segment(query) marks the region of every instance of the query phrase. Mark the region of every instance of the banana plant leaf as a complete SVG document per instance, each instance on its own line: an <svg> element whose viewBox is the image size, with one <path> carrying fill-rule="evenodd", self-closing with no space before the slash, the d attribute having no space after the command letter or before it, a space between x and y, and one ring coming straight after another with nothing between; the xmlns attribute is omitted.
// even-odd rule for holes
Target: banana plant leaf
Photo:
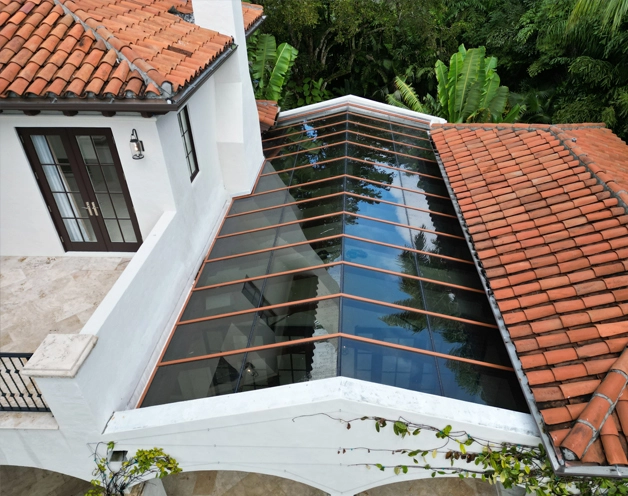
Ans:
<svg viewBox="0 0 628 496"><path fill-rule="evenodd" d="M276 60L268 81L268 85L265 91L265 98L271 100L277 101L280 99L286 75L294 64L298 51L293 47L287 43L283 43L276 49Z"/></svg>

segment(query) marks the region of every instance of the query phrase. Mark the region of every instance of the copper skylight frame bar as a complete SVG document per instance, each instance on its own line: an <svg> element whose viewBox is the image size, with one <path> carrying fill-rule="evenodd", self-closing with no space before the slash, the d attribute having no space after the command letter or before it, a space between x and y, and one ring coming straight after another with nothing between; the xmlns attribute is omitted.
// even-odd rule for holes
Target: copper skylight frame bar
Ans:
<svg viewBox="0 0 628 496"><path fill-rule="evenodd" d="M340 211L304 219L300 219L284 223L271 225L223 235L219 235L214 239L223 239L249 233L258 232L270 229L275 229L296 224L343 215L347 215L374 221L418 231L430 233L430 234L441 235L465 241L465 237L456 235L414 226L407 224L398 223L393 221L384 220L360 214L349 212L343 210Z"/></svg>
<svg viewBox="0 0 628 496"><path fill-rule="evenodd" d="M432 256L458 262L474 265L472 261L434 253L416 249L409 247L397 245L379 241L371 240L353 235L345 234L337 234L331 236L282 245L275 246L258 250L220 257L213 259L206 258L206 263L210 263L257 254L297 246L327 241L332 239L344 237L361 241L399 249L429 256ZM207 254L208 256L211 252L211 248ZM199 272L202 270L203 266Z"/></svg>
<svg viewBox="0 0 628 496"><path fill-rule="evenodd" d="M427 355L437 358L447 359L500 370L508 372L514 372L513 368L502 365L451 355L429 350L407 346L389 342L376 340L375 339L340 332L331 334L281 342L234 350L211 354L173 360L166 362L162 362L156 367L165 367L180 364L247 353L257 352L271 349L295 346L303 344L340 338L344 338L406 351L418 354Z"/></svg>
<svg viewBox="0 0 628 496"><path fill-rule="evenodd" d="M260 178L284 173L291 171L314 167L319 165L342 160L352 160L374 166L383 167L400 172L429 178L444 181L440 177L415 171L404 169L386 164L366 160L349 156L337 157L339 158L328 159L312 164L307 164L285 169L278 170L273 172L263 173L259 175ZM267 161L272 164L272 159Z"/></svg>
<svg viewBox="0 0 628 496"><path fill-rule="evenodd" d="M436 160L407 154L402 152L398 152L393 150L388 150L355 142L348 140L323 145L307 149L300 150L284 154L274 155L271 157L266 157L266 160L271 161L274 159L288 157L293 155L309 153L315 150L319 150L345 144L349 144L361 147L401 156L436 164ZM283 147L290 146L288 145L284 145ZM422 149L421 147L416 149ZM426 151L432 151L431 149Z"/></svg>
<svg viewBox="0 0 628 496"><path fill-rule="evenodd" d="M297 205L305 203L342 195L347 195L356 198L388 204L436 215L458 220L458 219L455 215L438 212L394 202L388 200L374 199L371 197L360 195L350 192L338 192L318 197L286 203L275 206L266 207L236 214L227 215L226 218L233 218L254 213Z"/></svg>
<svg viewBox="0 0 628 496"><path fill-rule="evenodd" d="M313 127L309 129L305 129L269 138L262 139L262 142L270 141L297 134L303 134L309 132L314 131L339 124L353 124L355 125L388 132L394 135L399 135L414 139L417 139L430 142L429 138L425 137L425 138L401 132L389 130L383 128L345 119L344 121L340 121L329 124L323 126ZM425 130L417 129L421 131L428 133ZM348 113L352 115L360 115L358 114Z"/></svg>
<svg viewBox="0 0 628 496"><path fill-rule="evenodd" d="M191 292L196 292L221 287L253 281L277 277L304 272L313 271L318 269L345 265L367 270L383 273L400 277L404 277L424 282L435 284L482 294L484 294L484 290L438 280L422 276L417 276L413 275L361 264L343 260L333 262L284 271L276 273L267 273L263 275L223 282L205 286L193 287Z"/></svg>
<svg viewBox="0 0 628 496"><path fill-rule="evenodd" d="M297 305L322 301L339 297L344 297L364 302L412 312L474 325L490 328L497 329L497 325L465 318L448 315L423 309L419 309L381 301L349 294L339 292L337 293L299 300L279 303L262 307L256 307L243 310L186 320L178 320L176 326L208 321L252 313Z"/></svg>
<svg viewBox="0 0 628 496"><path fill-rule="evenodd" d="M375 185L398 189L427 196L445 200L451 200L444 196L420 191L405 187L374 181L369 179L359 178L359 177L347 174L340 174L342 175L328 177L323 179L306 182L265 191L252 193L238 198L239 199L244 198L248 198L270 193L302 187L306 185L321 183L327 181L331 181L338 178L348 178L370 183Z"/></svg>
<svg viewBox="0 0 628 496"><path fill-rule="evenodd" d="M396 142L390 139L374 136L356 131L346 129L319 136L311 137L299 141L289 142L279 145L270 146L263 149L264 152L278 148L282 148L306 142L311 142L332 136L334 136L345 133L348 135L349 133L368 138L389 142L394 144ZM414 148L428 151L433 153L433 149L401 142L402 145ZM332 146L337 143L330 143L325 146ZM350 142L347 135L346 141ZM377 128L383 131L386 131L382 128ZM392 134L392 131L387 131L391 134ZM277 155L281 157L286 155ZM347 121L347 123L351 123L351 121Z"/></svg>

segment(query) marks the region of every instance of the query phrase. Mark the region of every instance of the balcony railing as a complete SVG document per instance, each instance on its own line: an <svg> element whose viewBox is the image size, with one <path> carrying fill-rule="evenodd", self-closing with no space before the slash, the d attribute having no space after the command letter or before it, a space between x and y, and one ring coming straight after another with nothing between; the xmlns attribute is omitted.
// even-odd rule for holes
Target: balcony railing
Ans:
<svg viewBox="0 0 628 496"><path fill-rule="evenodd" d="M41 393L31 378L21 376L20 371L32 355L28 353L0 353L0 411L19 412L51 412L46 404Z"/></svg>

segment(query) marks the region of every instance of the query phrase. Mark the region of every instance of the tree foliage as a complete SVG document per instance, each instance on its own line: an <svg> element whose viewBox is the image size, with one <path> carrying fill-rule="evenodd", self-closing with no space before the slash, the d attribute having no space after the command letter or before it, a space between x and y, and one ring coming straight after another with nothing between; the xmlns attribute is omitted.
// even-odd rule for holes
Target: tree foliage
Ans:
<svg viewBox="0 0 628 496"><path fill-rule="evenodd" d="M138 483L153 478L163 478L168 475L178 473L182 471L175 459L168 455L160 448L154 448L147 450L138 450L130 460L122 460L119 469L112 466L111 456L114 451L115 443L110 441L106 446L106 452L104 456L100 456L98 452L99 448L103 443L98 443L93 454L96 467L93 472L95 479L91 480L92 487L85 496L121 496L125 494L125 490Z"/></svg>
<svg viewBox="0 0 628 496"><path fill-rule="evenodd" d="M395 85L397 92L387 95L387 100L390 104L445 118L449 122L515 122L521 113L521 106L517 104L507 111L509 91L507 87L500 85L500 78L496 71L497 61L496 57L485 57L485 47L480 47L467 50L461 44L458 51L451 56L449 68L440 60L436 61L435 70L437 82L437 99L428 94L421 103L413 88L400 77L395 77Z"/></svg>
<svg viewBox="0 0 628 496"><path fill-rule="evenodd" d="M286 42L277 46L275 37L269 34L261 34L251 39L248 45L248 50L251 76L256 98L277 101L281 100L286 82L290 71L294 64L298 54L297 50Z"/></svg>
<svg viewBox="0 0 628 496"><path fill-rule="evenodd" d="M603 121L626 141L628 134L628 0L424 0L273 0L260 0L268 17L263 29L291 43L301 53L291 73L295 88L301 88L306 80L321 82L322 98L350 93L384 101L388 93L394 93L401 103L401 89L414 89L414 95L450 95L438 90L440 66L436 67L437 60L446 61L457 54L460 43L470 48L482 47L500 62L499 85L510 89L509 108L520 105L522 121L548 123ZM458 98L460 90L471 91L467 86L457 86L458 93L446 104L457 110L456 122L465 111ZM418 99L424 109L444 108L439 97ZM468 64L469 69L475 69L479 59ZM298 105L299 98L292 98L290 105Z"/></svg>

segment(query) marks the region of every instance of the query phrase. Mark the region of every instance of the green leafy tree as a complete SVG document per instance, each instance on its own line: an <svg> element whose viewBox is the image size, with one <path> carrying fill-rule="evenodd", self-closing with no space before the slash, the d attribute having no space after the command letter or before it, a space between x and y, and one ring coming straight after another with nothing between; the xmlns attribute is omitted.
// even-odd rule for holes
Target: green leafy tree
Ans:
<svg viewBox="0 0 628 496"><path fill-rule="evenodd" d="M271 100L279 102L282 98L286 81L298 55L298 51L292 46L287 43L282 43L278 47L274 36L267 34L261 34L249 40L248 50L251 76L256 98Z"/></svg>
<svg viewBox="0 0 628 496"><path fill-rule="evenodd" d="M460 45L459 50L451 56L449 68L440 60L436 61L435 70L438 86L437 99L428 94L422 104L412 87L398 77L394 80L399 94L388 94L388 103L398 106L406 107L419 112L430 113L444 118L449 122L457 123L464 122L515 122L521 113L521 108L518 104L507 110L509 89L500 85L500 78L495 69L497 65L497 57L485 57L485 47L466 50L464 45Z"/></svg>
<svg viewBox="0 0 628 496"><path fill-rule="evenodd" d="M154 448L147 450L138 450L130 460L122 460L119 468L112 467L111 455L114 451L115 442L108 442L105 456L99 457L98 449L102 443L98 443L93 454L96 467L93 472L95 479L91 480L92 487L85 496L121 496L125 494L125 490L140 482L153 478L163 478L168 475L178 473L182 471L175 459L168 455L160 448Z"/></svg>

